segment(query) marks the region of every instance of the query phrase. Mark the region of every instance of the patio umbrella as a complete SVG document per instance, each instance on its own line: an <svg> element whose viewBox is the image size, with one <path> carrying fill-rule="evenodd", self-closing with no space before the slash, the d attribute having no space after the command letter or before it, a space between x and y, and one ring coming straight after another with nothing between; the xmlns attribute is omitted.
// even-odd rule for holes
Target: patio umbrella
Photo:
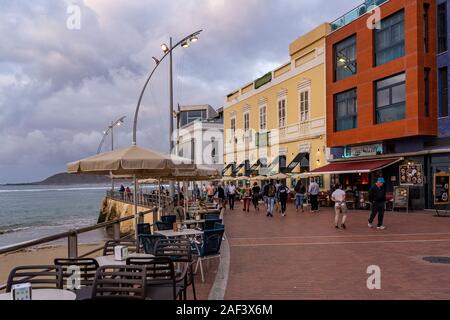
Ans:
<svg viewBox="0 0 450 320"><path fill-rule="evenodd" d="M233 180L237 181L246 180L250 180L251 178L247 176L241 176L237 177Z"/></svg>
<svg viewBox="0 0 450 320"><path fill-rule="evenodd" d="M299 173L301 174L296 174L291 177L291 178L295 179L299 180L297 179L302 179L309 178L311 176L310 173Z"/></svg>
<svg viewBox="0 0 450 320"><path fill-rule="evenodd" d="M277 180L283 180L288 178L288 176L287 175L282 173L280 173L270 176L270 179Z"/></svg>
<svg viewBox="0 0 450 320"><path fill-rule="evenodd" d="M159 178L168 176L178 169L187 171L196 169L196 165L191 163L191 160L169 155L162 154L153 150L142 148L134 145L130 147L100 154L67 164L67 172L74 174L78 174L82 173L87 174L104 175L108 175L112 174L121 176L132 175L134 182L134 210L136 222L135 234L137 240L137 224L138 220L137 209L137 178Z"/></svg>
<svg viewBox="0 0 450 320"><path fill-rule="evenodd" d="M249 179L251 180L260 181L264 181L269 179L269 178L265 176L259 175L260 176L256 176Z"/></svg>
<svg viewBox="0 0 450 320"><path fill-rule="evenodd" d="M222 180L222 181L226 182L231 181L235 181L235 178L234 177L226 176L227 177L223 177Z"/></svg>

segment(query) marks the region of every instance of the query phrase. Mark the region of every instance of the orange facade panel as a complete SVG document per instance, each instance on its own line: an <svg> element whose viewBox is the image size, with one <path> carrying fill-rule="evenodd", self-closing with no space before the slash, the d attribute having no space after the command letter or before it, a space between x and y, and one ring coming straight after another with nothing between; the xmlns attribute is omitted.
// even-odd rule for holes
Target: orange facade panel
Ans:
<svg viewBox="0 0 450 320"><path fill-rule="evenodd" d="M436 51L435 47L436 39L436 28L435 1L429 0L391 0L379 7L382 19L403 10L404 16L405 51L404 56L379 66L375 66L375 31L367 27L369 13L328 35L326 40L327 60L327 146L334 147L368 143L385 140L416 136L437 136L437 101ZM375 83L379 80L405 72L406 111L404 119L385 123L376 123L376 100ZM351 89L356 89L357 95L357 124L355 129L336 132L335 127L335 95ZM335 45L356 34L356 47L357 73L343 80L335 81L334 72ZM428 5L428 52L425 51L424 38L424 5ZM427 116L425 109L425 69L429 69L429 111Z"/></svg>

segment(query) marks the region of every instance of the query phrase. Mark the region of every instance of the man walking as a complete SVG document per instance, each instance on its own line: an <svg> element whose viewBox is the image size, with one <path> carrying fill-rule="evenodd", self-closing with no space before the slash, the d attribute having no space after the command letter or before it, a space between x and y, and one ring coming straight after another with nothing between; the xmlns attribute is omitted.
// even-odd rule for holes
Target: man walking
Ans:
<svg viewBox="0 0 450 320"><path fill-rule="evenodd" d="M271 179L269 183L265 185L264 190L264 196L266 197L267 201L267 216L269 217L273 217L273 212L276 194L276 188L273 181Z"/></svg>
<svg viewBox="0 0 450 320"><path fill-rule="evenodd" d="M368 227L373 229L373 221L378 214L378 223L377 230L384 230L387 228L383 224L384 215L386 200L386 191L384 186L385 182L384 177L379 177L375 185L372 186L369 191L369 199L371 206L372 211L368 223Z"/></svg>
<svg viewBox="0 0 450 320"><path fill-rule="evenodd" d="M277 190L277 197L279 201L281 208L281 214L284 218L286 215L286 208L289 192L290 194L290 189L286 186L284 182L281 182L280 185Z"/></svg>
<svg viewBox="0 0 450 320"><path fill-rule="evenodd" d="M343 188L342 184L339 184L338 188L334 191L331 197L332 201L336 202L335 203L335 228L339 230L339 217L341 213L343 216L341 225L342 229L346 229L346 225L345 224L347 216L347 209L345 201L346 199L346 192L341 188Z"/></svg>
<svg viewBox="0 0 450 320"><path fill-rule="evenodd" d="M306 189L305 187L300 180L296 183L294 190L296 194L295 195L295 200L296 212L298 213L299 206L301 208L302 212L304 212L304 208L303 205L305 197Z"/></svg>
<svg viewBox="0 0 450 320"><path fill-rule="evenodd" d="M318 205L318 195L320 191L320 187L319 186L315 180L312 180L312 181L309 187L308 191L310 195L311 203L311 211L314 212L318 211L319 210Z"/></svg>
<svg viewBox="0 0 450 320"><path fill-rule="evenodd" d="M232 181L228 188L228 195L230 210L234 210L235 199L236 193L236 187L235 187L233 182Z"/></svg>

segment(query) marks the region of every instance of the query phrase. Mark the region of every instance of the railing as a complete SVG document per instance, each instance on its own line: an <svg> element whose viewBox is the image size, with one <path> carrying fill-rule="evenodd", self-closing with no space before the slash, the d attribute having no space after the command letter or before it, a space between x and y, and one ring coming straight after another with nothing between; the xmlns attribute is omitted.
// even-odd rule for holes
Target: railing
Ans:
<svg viewBox="0 0 450 320"><path fill-rule="evenodd" d="M159 207L163 209L163 211L170 211L173 206L173 200L171 197L163 195L159 196L156 194L152 194L142 193L137 195L137 205L148 208ZM134 204L133 197L133 193L122 192L109 190L106 193L106 197L115 200L131 204Z"/></svg>
<svg viewBox="0 0 450 320"><path fill-rule="evenodd" d="M283 128L280 128L279 134L279 138L282 143L285 140L293 139L297 139L306 136L311 133L311 121L306 121L308 122L301 122L290 125Z"/></svg>
<svg viewBox="0 0 450 320"><path fill-rule="evenodd" d="M366 0L365 2L342 16L331 23L331 31L334 31L352 22L365 14L370 11L375 7L379 6L390 0Z"/></svg>
<svg viewBox="0 0 450 320"><path fill-rule="evenodd" d="M103 246L94 249L80 256L78 254L78 235L92 231L108 227L113 227L113 240L117 240L129 238L134 235L127 235L121 238L120 225L123 222L135 219L135 214L130 216L82 228L76 229L61 233L41 238L24 242L22 243L0 248L0 254L5 254L14 252L28 248L67 238L68 248L68 258L80 258L87 257L103 249ZM150 214L156 214L156 207L150 210L138 213L139 217L139 223L142 223L145 215ZM6 284L0 284L0 290L4 290L6 288Z"/></svg>

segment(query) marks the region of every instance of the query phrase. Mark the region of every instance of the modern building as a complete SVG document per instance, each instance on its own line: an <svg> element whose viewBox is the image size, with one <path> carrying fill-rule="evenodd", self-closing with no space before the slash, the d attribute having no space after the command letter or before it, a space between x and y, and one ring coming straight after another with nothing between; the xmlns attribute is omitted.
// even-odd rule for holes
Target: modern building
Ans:
<svg viewBox="0 0 450 320"><path fill-rule="evenodd" d="M176 149L179 156L192 159L195 163L207 165L221 171L223 170L224 157L223 156L223 108L216 110L209 105L193 105L191 106L181 106L177 114L177 130L175 133Z"/></svg>
<svg viewBox="0 0 450 320"><path fill-rule="evenodd" d="M325 94L325 39L330 29L329 24L323 24L303 35L289 45L290 61L276 69L230 93L225 99L224 112L225 152L225 175L247 175L306 172L326 164L328 151L326 147ZM329 182L325 180L320 181L325 186Z"/></svg>
<svg viewBox="0 0 450 320"><path fill-rule="evenodd" d="M445 1L421 0L369 0L331 24L332 30L326 39L326 52L327 146L333 149L330 164L313 172L332 175L332 182L339 181L347 185L356 186L361 190L367 190L377 177L382 176L387 180L387 190L392 193L397 186L408 186L409 199L413 208L433 208L432 194L433 174L439 171L449 171L450 129L448 118L448 63L447 48L448 14Z"/></svg>

